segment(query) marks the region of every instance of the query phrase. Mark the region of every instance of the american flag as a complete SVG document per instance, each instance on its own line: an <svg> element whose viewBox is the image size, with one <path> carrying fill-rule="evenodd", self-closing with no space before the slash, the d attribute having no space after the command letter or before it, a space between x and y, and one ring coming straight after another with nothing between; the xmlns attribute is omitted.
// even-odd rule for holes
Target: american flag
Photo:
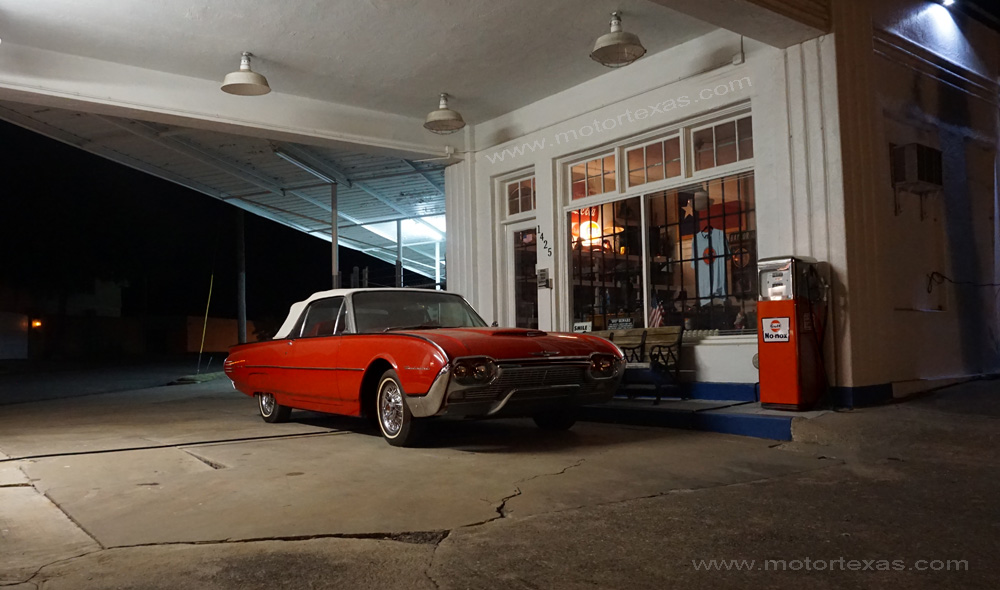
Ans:
<svg viewBox="0 0 1000 590"><path fill-rule="evenodd" d="M662 303L654 294L652 303L656 304L651 309L649 318L648 327L659 327L662 325L663 315L663 308Z"/></svg>

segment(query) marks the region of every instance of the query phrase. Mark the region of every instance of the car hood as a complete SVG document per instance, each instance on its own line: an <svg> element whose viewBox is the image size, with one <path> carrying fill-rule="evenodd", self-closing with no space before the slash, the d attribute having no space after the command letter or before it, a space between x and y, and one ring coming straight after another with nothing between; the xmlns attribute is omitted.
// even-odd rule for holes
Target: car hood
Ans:
<svg viewBox="0 0 1000 590"><path fill-rule="evenodd" d="M445 328L407 332L430 340L441 347L452 358L471 356L487 356L497 360L514 359L535 359L588 356L595 352L605 352L620 357L621 353L617 347L605 339L581 334L553 332L549 333L537 330L514 328Z"/></svg>

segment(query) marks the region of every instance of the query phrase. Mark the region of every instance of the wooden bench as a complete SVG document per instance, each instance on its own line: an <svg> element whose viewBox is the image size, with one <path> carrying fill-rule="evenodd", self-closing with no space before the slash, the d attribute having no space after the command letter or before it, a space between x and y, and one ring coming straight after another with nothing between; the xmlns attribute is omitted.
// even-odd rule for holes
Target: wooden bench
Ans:
<svg viewBox="0 0 1000 590"><path fill-rule="evenodd" d="M679 370L682 340L684 330L683 326L664 326L655 328L592 332L591 335L603 337L615 343L624 352L626 363L626 373L625 386L628 387L629 373L650 373L654 378L656 390L656 403L661 402L663 386L679 386ZM635 397L630 393L629 398Z"/></svg>

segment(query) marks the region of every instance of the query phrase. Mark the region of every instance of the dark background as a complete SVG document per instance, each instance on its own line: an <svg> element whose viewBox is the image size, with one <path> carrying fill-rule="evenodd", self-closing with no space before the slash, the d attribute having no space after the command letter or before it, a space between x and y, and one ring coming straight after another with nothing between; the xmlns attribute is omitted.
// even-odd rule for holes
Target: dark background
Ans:
<svg viewBox="0 0 1000 590"><path fill-rule="evenodd" d="M39 297L92 291L94 279L113 279L128 283L123 293L123 315L203 315L211 278L215 274L210 316L236 317L236 207L218 200L0 121L0 221L0 284ZM245 212L248 319L285 316L289 305L316 291L331 288L331 250L330 243ZM346 285L353 266L368 267L371 283L394 284L394 266L359 252L340 247L340 263ZM429 282L426 278L407 273L406 283Z"/></svg>

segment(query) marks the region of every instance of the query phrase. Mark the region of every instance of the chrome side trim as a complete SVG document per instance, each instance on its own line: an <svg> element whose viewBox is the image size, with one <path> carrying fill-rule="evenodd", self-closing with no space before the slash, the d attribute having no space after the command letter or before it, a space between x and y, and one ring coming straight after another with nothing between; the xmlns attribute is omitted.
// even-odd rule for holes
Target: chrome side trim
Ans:
<svg viewBox="0 0 1000 590"><path fill-rule="evenodd" d="M406 403L409 408L412 415L418 418L433 416L439 414L444 408L444 404L447 393L451 368L450 364L446 364L440 371L426 394L421 396L406 396Z"/></svg>
<svg viewBox="0 0 1000 590"><path fill-rule="evenodd" d="M255 368L280 369L293 370L303 370L326 371L359 371L363 373L364 369L358 368L334 367L299 367L287 366L265 365L245 365L246 369Z"/></svg>

